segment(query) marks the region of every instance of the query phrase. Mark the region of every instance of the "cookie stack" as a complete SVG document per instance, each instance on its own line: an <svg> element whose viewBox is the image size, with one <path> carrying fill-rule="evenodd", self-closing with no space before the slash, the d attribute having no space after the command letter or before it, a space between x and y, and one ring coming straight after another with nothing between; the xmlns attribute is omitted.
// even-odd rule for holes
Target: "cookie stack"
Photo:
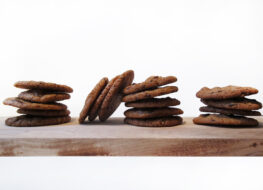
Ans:
<svg viewBox="0 0 263 190"><path fill-rule="evenodd" d="M156 76L151 76L143 82L137 84L133 84L125 88L123 91L124 94L123 101L126 107L132 107L131 109L127 110L124 114L126 117L124 121L125 123L138 126L149 127L168 127L177 125L182 124L182 118L177 115L183 114L183 110L170 106L175 106L181 103L176 99L168 97L164 98L155 98L155 97L172 93L177 92L178 88L175 86L170 86L160 87L168 84L176 82L177 78L173 76L164 77Z"/></svg>
<svg viewBox="0 0 263 190"><path fill-rule="evenodd" d="M17 111L18 113L23 115L11 118L9 118L5 121L6 125L10 126L21 127L42 126L49 125L55 125L69 122L71 119L69 110L67 110L67 106L63 104L56 102L68 99L71 97L68 93L72 93L73 89L68 86L38 81L18 81L14 86L18 88L27 89L27 91L21 92L18 97L8 98L2 102L6 105L13 106L19 108Z"/></svg>
<svg viewBox="0 0 263 190"><path fill-rule="evenodd" d="M134 73L132 70L128 70L122 74L115 77L111 80L109 81L106 77L101 79L96 85L86 98L84 106L80 114L79 119L79 123L83 124L88 116L88 121L94 121L98 115L100 121L106 121L114 112L119 106L121 102L123 96L123 92L122 94L123 89L131 84L134 78Z"/></svg>
<svg viewBox="0 0 263 190"><path fill-rule="evenodd" d="M193 120L194 124L209 125L234 126L258 126L258 122L257 119L245 117L248 116L261 116L261 112L254 111L262 108L262 104L256 100L244 98L250 95L257 94L258 90L254 88L249 87L227 86L225 87L217 87L210 89L206 87L202 88L196 95L206 106L200 108L200 112L209 112L213 114L203 114Z"/></svg>

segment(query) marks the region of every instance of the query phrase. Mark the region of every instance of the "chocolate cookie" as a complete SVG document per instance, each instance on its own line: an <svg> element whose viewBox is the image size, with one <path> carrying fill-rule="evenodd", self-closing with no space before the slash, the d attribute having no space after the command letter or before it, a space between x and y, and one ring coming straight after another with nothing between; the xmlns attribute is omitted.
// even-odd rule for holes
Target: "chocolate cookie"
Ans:
<svg viewBox="0 0 263 190"><path fill-rule="evenodd" d="M183 121L181 117L177 116L173 116L171 117L160 118L150 119L141 119L125 118L124 122L127 124L136 125L136 126L149 127L170 127L182 124Z"/></svg>
<svg viewBox="0 0 263 190"><path fill-rule="evenodd" d="M198 109L202 112L208 112L224 114L229 115L233 115L250 116L261 116L261 113L257 111L242 110L228 109L216 108L209 106L205 106Z"/></svg>
<svg viewBox="0 0 263 190"><path fill-rule="evenodd" d="M15 107L24 109L41 110L66 110L67 108L67 106L63 104L59 103L46 104L38 103L34 103L22 100L22 99L14 97L15 98L8 98L2 102L6 105L14 106Z"/></svg>
<svg viewBox="0 0 263 190"><path fill-rule="evenodd" d="M144 109L140 108L142 109L132 108L134 109L130 109L124 112L124 115L128 118L135 118L139 119L154 118L166 117L170 116L183 114L183 111L181 109L175 108L158 108Z"/></svg>
<svg viewBox="0 0 263 190"><path fill-rule="evenodd" d="M69 116L70 112L69 110L35 110L23 109L19 109L18 108L17 113L29 115L34 116L51 117L52 117Z"/></svg>
<svg viewBox="0 0 263 190"><path fill-rule="evenodd" d="M128 95L124 96L122 100L124 102L132 102L145 99L154 98L154 97L163 95L173 93L178 91L178 88L174 86L168 86L166 87L158 88L154 90L149 90Z"/></svg>
<svg viewBox="0 0 263 190"><path fill-rule="evenodd" d="M100 108L103 101L106 96L113 85L115 81L119 76L117 76L111 80L107 85L99 96L96 100L92 107L91 108L89 115L89 121L93 121L98 115L99 108Z"/></svg>
<svg viewBox="0 0 263 190"><path fill-rule="evenodd" d="M63 85L52 83L40 81L19 81L14 84L15 87L25 89L32 89L45 90L49 91L62 92L69 93L73 92L73 89L71 87L64 85Z"/></svg>
<svg viewBox="0 0 263 190"><path fill-rule="evenodd" d="M173 106L180 105L180 101L176 99L168 97L166 98L158 98L160 99L155 98L147 99L134 102L130 102L126 103L125 104L126 107L143 108L159 108Z"/></svg>
<svg viewBox="0 0 263 190"><path fill-rule="evenodd" d="M205 99L213 99L218 100L225 99L238 98L242 98L249 95L256 94L258 93L258 90L254 88L248 87L229 86L225 86L227 87L216 87L211 89L206 87L202 88L196 95L198 98Z"/></svg>
<svg viewBox="0 0 263 190"><path fill-rule="evenodd" d="M108 83L108 78L104 78L99 81L94 88L87 97L85 101L85 104L80 114L79 119L79 123L84 123L84 122L86 118L89 114L91 108L94 103L100 94L106 86Z"/></svg>
<svg viewBox="0 0 263 190"><path fill-rule="evenodd" d="M124 94L131 94L139 92L153 88L157 88L157 87L172 83L177 81L177 78L173 76L164 77L156 76L151 76L145 81L144 82L128 86L123 91Z"/></svg>
<svg viewBox="0 0 263 190"><path fill-rule="evenodd" d="M252 118L248 118L241 116L228 116L220 114L203 114L198 117L193 119L193 121L195 124L208 125L213 125L230 126L258 126L258 121Z"/></svg>
<svg viewBox="0 0 263 190"><path fill-rule="evenodd" d="M237 98L239 99L235 99L217 100L209 100L201 99L202 102L207 105L212 107L219 108L227 109L244 110L257 110L262 108L262 104L259 102L255 100L243 98Z"/></svg>
<svg viewBox="0 0 263 190"><path fill-rule="evenodd" d="M70 122L71 118L70 116L60 117L37 117L22 115L23 116L19 116L6 119L5 124L9 126L20 127L28 127L39 126L56 125L65 123Z"/></svg>
<svg viewBox="0 0 263 190"><path fill-rule="evenodd" d="M99 117L100 121L104 121L108 119L118 107L120 104L123 97L123 92L122 94L123 89L131 84L134 78L134 72L131 70L129 70L125 72L116 79L113 84L102 103L102 104L99 110Z"/></svg>
<svg viewBox="0 0 263 190"><path fill-rule="evenodd" d="M27 90L29 91L21 92L18 96L19 98L24 100L32 102L47 103L58 101L65 100L70 98L70 95L65 93L61 93L47 92L40 90Z"/></svg>

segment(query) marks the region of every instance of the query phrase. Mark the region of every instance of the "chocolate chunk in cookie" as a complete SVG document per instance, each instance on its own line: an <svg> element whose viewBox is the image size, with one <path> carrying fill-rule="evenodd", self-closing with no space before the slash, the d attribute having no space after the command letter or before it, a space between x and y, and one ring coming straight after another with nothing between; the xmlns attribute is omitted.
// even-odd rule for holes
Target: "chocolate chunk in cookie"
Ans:
<svg viewBox="0 0 263 190"><path fill-rule="evenodd" d="M26 101L19 98L13 97L15 98L8 98L2 102L6 105L8 105L23 109L41 110L66 110L67 108L67 106L63 104L59 103L52 103L48 104L36 103Z"/></svg>
<svg viewBox="0 0 263 190"><path fill-rule="evenodd" d="M157 118L170 116L183 114L183 111L181 109L177 108L155 108L147 109L139 108L141 109L134 108L132 109L130 109L124 112L124 115L128 118L146 119L147 118Z"/></svg>
<svg viewBox="0 0 263 190"><path fill-rule="evenodd" d="M193 121L195 124L206 125L211 125L228 126L258 126L258 121L252 118L248 118L241 116L230 116L219 114L203 114L198 117L194 118Z"/></svg>
<svg viewBox="0 0 263 190"><path fill-rule="evenodd" d="M25 89L33 89L42 90L58 92L62 92L69 93L73 92L73 89L71 87L64 85L63 85L52 83L40 81L19 81L14 84L15 87Z"/></svg>
<svg viewBox="0 0 263 190"><path fill-rule="evenodd" d="M51 92L50 92L39 90L30 90L22 92L17 96L21 99L32 102L44 103L48 103L52 102L65 100L70 98L70 95L66 93L61 93L55 92L57 93Z"/></svg>
<svg viewBox="0 0 263 190"><path fill-rule="evenodd" d="M205 99L201 99L202 102L207 105L212 107L219 108L227 109L244 110L257 110L262 108L262 104L259 102L255 100L243 98L239 98L237 99L216 100L210 100L212 99L207 100Z"/></svg>
<svg viewBox="0 0 263 190"><path fill-rule="evenodd" d="M71 117L70 116L60 117L36 117L32 116L22 115L23 116L19 116L6 119L5 124L9 126L20 127L28 127L39 126L56 125L70 122L71 121Z"/></svg>
<svg viewBox="0 0 263 190"><path fill-rule="evenodd" d="M142 108L160 108L172 106L180 105L180 101L174 98L166 97L168 98L153 98L149 99L141 100L134 102L129 102L125 103L126 108L127 107Z"/></svg>
<svg viewBox="0 0 263 190"><path fill-rule="evenodd" d="M69 110L39 110L23 109L19 109L18 108L17 113L29 115L33 116L50 117L56 117L65 116L69 116L70 112Z"/></svg>
<svg viewBox="0 0 263 190"><path fill-rule="evenodd" d="M94 103L101 93L108 83L108 78L102 78L96 85L87 97L85 101L85 104L80 114L79 119L79 123L84 123L84 122L86 118L89 114L91 108Z"/></svg>
<svg viewBox="0 0 263 190"><path fill-rule="evenodd" d="M134 73L132 70L128 70L119 76L114 82L112 86L107 94L104 99L98 113L100 121L104 121L108 119L119 106L123 97L123 89L131 84L134 78Z"/></svg>
<svg viewBox="0 0 263 190"><path fill-rule="evenodd" d="M242 98L249 95L257 94L258 92L258 90L254 88L250 87L245 87L231 86L227 86L225 87L216 87L211 89L206 87L202 88L196 95L198 98L205 99L213 99L218 100L227 99L238 98Z"/></svg>
<svg viewBox="0 0 263 190"><path fill-rule="evenodd" d="M217 113L228 115L232 115L249 116L261 116L261 113L257 111L241 110L229 109L217 108L209 106L205 106L198 109L202 112L206 112Z"/></svg>
<svg viewBox="0 0 263 190"><path fill-rule="evenodd" d="M126 87L123 91L124 94L131 94L139 92L150 89L155 88L168 84L173 83L177 81L177 78L173 76L164 77L156 76L151 76L145 81L141 83L131 85Z"/></svg>
<svg viewBox="0 0 263 190"><path fill-rule="evenodd" d="M183 122L182 118L178 116L173 116L171 117L158 118L150 119L141 119L125 118L124 122L127 124L136 125L134 126L149 127L170 127L182 124Z"/></svg>

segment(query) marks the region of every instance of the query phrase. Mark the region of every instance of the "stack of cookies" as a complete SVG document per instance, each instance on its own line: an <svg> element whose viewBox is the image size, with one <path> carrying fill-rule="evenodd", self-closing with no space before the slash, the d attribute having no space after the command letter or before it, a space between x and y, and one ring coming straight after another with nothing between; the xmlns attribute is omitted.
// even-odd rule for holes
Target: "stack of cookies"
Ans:
<svg viewBox="0 0 263 190"><path fill-rule="evenodd" d="M79 119L79 123L83 124L83 122L84 124L87 117L88 117L89 121L91 121L95 120L98 115L100 121L106 121L114 112L119 106L123 97L123 92L122 94L123 89L131 84L134 78L134 73L132 70L128 70L122 74L115 77L111 80L109 81L106 77L101 79L96 85L86 98L84 106L80 114Z"/></svg>
<svg viewBox="0 0 263 190"><path fill-rule="evenodd" d="M132 107L131 109L127 110L124 114L126 117L124 121L128 124L139 126L148 127L168 127L177 125L182 124L182 118L177 115L183 114L182 110L178 108L172 107L180 104L180 102L176 99L168 97L164 98L156 98L154 97L170 94L178 91L178 88L175 86L170 86L160 87L168 84L176 82L177 78L173 76L164 77L156 76L151 76L143 82L137 84L133 84L125 88L123 91L124 94L123 101L126 107Z"/></svg>
<svg viewBox="0 0 263 190"><path fill-rule="evenodd" d="M63 104L56 102L68 99L71 97L68 93L73 92L73 89L68 86L38 81L18 81L14 86L18 88L27 89L27 91L21 92L18 97L8 98L2 102L6 105L13 106L19 108L17 111L18 113L23 115L11 118L9 118L5 121L6 125L10 126L21 127L42 126L49 125L55 125L69 122L71 119L69 110L67 110L67 106Z"/></svg>
<svg viewBox="0 0 263 190"><path fill-rule="evenodd" d="M250 95L257 94L258 90L254 88L248 87L227 86L225 87L217 87L210 89L206 87L202 88L196 95L206 106L200 108L200 112L209 112L213 114L203 114L193 120L194 124L209 125L234 126L258 126L258 122L257 119L245 117L248 116L260 116L261 112L255 111L262 108L262 104L256 100L244 98Z"/></svg>

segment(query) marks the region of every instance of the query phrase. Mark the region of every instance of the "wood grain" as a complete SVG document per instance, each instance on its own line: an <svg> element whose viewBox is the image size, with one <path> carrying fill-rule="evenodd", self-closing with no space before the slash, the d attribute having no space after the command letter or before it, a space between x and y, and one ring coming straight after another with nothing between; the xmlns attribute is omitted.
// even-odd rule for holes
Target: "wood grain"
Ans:
<svg viewBox="0 0 263 190"><path fill-rule="evenodd" d="M0 118L0 155L3 156L263 156L263 126L262 119L260 119L260 126L253 128L237 128L217 127L194 125L191 118L184 118L184 124L179 126L164 128L149 128L137 127L123 124L123 118L112 118L105 123L96 122L91 124L79 125L75 119L69 124L55 126L23 128L5 126L4 122L5 118Z"/></svg>

